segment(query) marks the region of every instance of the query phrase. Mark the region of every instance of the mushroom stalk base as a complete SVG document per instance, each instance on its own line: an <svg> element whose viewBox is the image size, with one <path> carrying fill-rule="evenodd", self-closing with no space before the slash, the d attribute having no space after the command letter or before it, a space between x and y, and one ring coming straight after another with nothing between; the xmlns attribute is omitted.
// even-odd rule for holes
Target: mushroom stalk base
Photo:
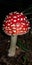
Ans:
<svg viewBox="0 0 32 65"><path fill-rule="evenodd" d="M12 36L11 37L11 43L9 51L8 56L10 56L10 57L15 55L16 48L17 36L18 35L14 35Z"/></svg>

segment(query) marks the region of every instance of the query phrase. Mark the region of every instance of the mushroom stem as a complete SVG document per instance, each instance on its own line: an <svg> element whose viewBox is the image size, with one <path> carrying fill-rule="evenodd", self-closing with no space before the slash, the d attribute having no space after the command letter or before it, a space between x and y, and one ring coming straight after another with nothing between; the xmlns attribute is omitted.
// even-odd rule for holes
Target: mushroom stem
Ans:
<svg viewBox="0 0 32 65"><path fill-rule="evenodd" d="M16 45L17 39L17 35L13 35L12 37L11 35L11 43L9 51L8 56L14 56L15 55Z"/></svg>

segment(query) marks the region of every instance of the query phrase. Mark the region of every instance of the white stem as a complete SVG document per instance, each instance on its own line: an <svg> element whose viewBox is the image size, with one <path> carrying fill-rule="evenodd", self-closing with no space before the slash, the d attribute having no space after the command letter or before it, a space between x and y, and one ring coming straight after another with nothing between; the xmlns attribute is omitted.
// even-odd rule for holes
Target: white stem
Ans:
<svg viewBox="0 0 32 65"><path fill-rule="evenodd" d="M9 51L8 56L14 56L15 55L16 45L17 39L17 35L13 35L15 36L11 36L11 43Z"/></svg>

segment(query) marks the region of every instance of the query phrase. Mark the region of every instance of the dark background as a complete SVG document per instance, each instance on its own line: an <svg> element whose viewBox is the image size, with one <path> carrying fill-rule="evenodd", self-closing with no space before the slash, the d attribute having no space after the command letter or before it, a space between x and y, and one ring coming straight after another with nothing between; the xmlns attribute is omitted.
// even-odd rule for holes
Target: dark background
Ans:
<svg viewBox="0 0 32 65"><path fill-rule="evenodd" d="M9 12L16 11L22 12L23 10L24 14L28 13L26 12L31 13L29 16L27 14L28 19L32 18L32 10L31 8L30 10L28 9L32 7L32 1L30 0L0 0L0 29L2 27L3 19L4 21L5 17ZM31 20L29 20L31 24L32 26L32 24Z"/></svg>

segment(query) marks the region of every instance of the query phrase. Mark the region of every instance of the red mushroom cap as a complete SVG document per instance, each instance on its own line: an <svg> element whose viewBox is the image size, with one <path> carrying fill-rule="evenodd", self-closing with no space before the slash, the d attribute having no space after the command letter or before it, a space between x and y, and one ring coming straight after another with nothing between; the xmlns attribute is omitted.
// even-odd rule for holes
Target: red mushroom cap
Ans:
<svg viewBox="0 0 32 65"><path fill-rule="evenodd" d="M6 17L3 24L3 28L4 32L8 35L22 35L28 32L30 28L30 24L29 21L28 21L26 16L22 13L16 12L11 12L13 13L9 13L8 17L7 15Z"/></svg>

